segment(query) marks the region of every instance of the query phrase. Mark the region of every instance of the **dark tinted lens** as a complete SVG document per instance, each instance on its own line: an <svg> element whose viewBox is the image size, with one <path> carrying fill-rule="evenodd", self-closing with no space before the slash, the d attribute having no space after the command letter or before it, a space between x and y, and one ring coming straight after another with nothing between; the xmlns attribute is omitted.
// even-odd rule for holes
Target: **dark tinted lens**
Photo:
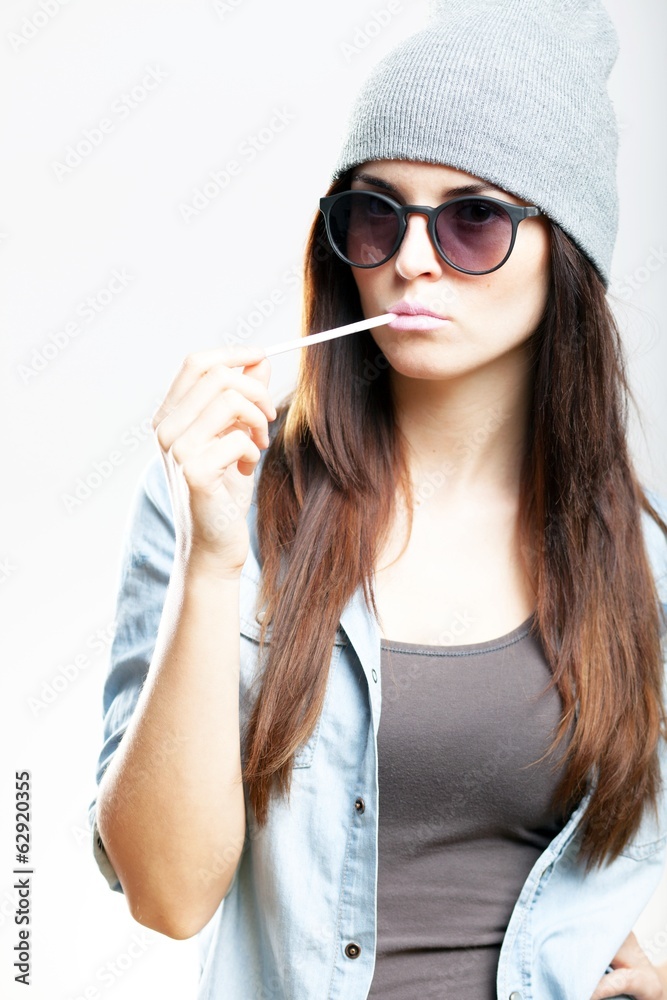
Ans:
<svg viewBox="0 0 667 1000"><path fill-rule="evenodd" d="M330 213L329 221L332 240L339 251L349 262L358 266L367 266L381 263L390 256L396 241L399 225L398 216L390 204L370 192L350 192L337 200Z"/></svg>
<svg viewBox="0 0 667 1000"><path fill-rule="evenodd" d="M493 268L502 262L510 247L512 232L512 221L504 209L484 199L471 198L455 202L439 213L436 222L436 233L443 251L453 264L471 271L482 272Z"/></svg>

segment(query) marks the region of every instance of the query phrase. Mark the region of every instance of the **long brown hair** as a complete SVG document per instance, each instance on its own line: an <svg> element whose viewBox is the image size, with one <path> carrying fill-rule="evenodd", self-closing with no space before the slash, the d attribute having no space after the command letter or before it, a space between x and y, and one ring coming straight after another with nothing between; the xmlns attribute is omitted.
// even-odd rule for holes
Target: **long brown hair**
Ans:
<svg viewBox="0 0 667 1000"><path fill-rule="evenodd" d="M554 753L570 732L569 744L554 767L568 760L552 804L568 811L582 798L592 772L596 783L582 825L581 854L587 869L617 857L637 831L645 808L655 809L660 782L659 739L667 737L667 718L662 698L662 610L643 539L640 511L647 511L667 536L667 526L646 496L633 470L626 439L627 385L620 335L596 269L556 224L551 224L551 282L544 316L529 341L534 388L521 475L518 525L521 557L537 594L535 622L562 701L562 719L547 753ZM404 442L395 421L386 360L368 331L311 346L301 353L296 388L279 409L257 484L257 532L262 572L259 603L266 608L260 641L266 654L259 691L243 734L245 757L243 776L259 827L266 822L271 792L289 793L294 752L311 736L323 706L331 653L342 610L360 583L369 609L378 617L372 586L374 563L386 538L401 494L412 524L412 498ZM351 269L331 253L319 212L312 225L306 247L303 334L364 318ZM331 186L329 194L349 187L350 171ZM272 625L271 642L264 645L268 624Z"/></svg>

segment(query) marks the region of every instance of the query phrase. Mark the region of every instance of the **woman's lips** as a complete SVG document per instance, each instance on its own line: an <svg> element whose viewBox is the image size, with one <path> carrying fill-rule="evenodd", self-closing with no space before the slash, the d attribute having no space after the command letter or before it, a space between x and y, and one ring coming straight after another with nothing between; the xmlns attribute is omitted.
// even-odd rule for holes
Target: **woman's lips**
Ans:
<svg viewBox="0 0 667 1000"><path fill-rule="evenodd" d="M390 329L397 330L428 330L440 328L452 321L428 314L422 313L420 314L397 314L387 325Z"/></svg>

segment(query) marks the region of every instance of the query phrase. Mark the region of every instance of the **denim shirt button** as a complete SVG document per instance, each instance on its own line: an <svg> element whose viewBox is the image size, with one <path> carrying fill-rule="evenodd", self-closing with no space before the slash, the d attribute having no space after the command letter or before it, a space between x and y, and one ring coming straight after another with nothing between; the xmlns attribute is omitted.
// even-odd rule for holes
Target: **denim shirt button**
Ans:
<svg viewBox="0 0 667 1000"><path fill-rule="evenodd" d="M358 797L355 801L355 808L360 815L365 811L365 803L363 797Z"/></svg>
<svg viewBox="0 0 667 1000"><path fill-rule="evenodd" d="M513 991L509 996L509 1000L522 1000L521 992L517 991Z"/></svg>
<svg viewBox="0 0 667 1000"><path fill-rule="evenodd" d="M266 616L266 610L261 610L257 612L256 617L256 621L261 625L263 621Z"/></svg>
<svg viewBox="0 0 667 1000"><path fill-rule="evenodd" d="M353 942L349 942L345 948L345 953L347 957L355 959L359 956L361 949L360 945Z"/></svg>

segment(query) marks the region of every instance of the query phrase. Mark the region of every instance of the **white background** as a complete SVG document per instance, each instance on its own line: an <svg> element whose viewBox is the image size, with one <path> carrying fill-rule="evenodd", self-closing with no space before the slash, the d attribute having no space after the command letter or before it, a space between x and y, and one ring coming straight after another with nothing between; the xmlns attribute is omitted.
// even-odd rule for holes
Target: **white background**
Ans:
<svg viewBox="0 0 667 1000"><path fill-rule="evenodd" d="M128 509L139 475L155 450L149 420L185 353L223 344L262 301L283 297L252 335L263 345L299 335L300 285L286 276L299 271L307 230L329 181L350 103L372 64L426 18L426 3L394 0L388 22L379 30L376 12L388 9L386 0L315 2L128 0L46 0L48 17L36 2L5 0L0 15L1 87L4 96L0 257L5 288L0 393L3 416L3 480L0 531L3 705L0 852L0 993L27 996L14 985L13 771L31 770L33 803L32 999L194 997L197 977L196 939L178 942L147 930L130 918L123 895L111 892L93 861L86 819L102 737L101 695L113 619L119 555ZM622 48L610 85L620 124L620 228L613 265L612 301L623 330L631 384L643 419L643 431L632 412L632 447L644 484L667 496L666 311L665 250L664 147L665 47L667 9L662 0L608 0ZM637 928L655 960L667 958L666 882ZM232 157L242 162L241 172L187 224L180 208ZM299 351L272 358L271 391L276 402L293 386ZM66 173L53 167L105 118L111 123L99 144ZM243 142L269 127L276 108L292 118L251 161L240 154ZM66 497L114 451L120 455L111 475L74 506ZM121 114L117 102L152 70L157 78L138 106ZM48 705L35 706L78 655L81 668ZM79 330L37 371L39 353L74 321ZM114 270L125 274L126 286L102 305ZM81 304L92 295L100 309L91 321Z"/></svg>

